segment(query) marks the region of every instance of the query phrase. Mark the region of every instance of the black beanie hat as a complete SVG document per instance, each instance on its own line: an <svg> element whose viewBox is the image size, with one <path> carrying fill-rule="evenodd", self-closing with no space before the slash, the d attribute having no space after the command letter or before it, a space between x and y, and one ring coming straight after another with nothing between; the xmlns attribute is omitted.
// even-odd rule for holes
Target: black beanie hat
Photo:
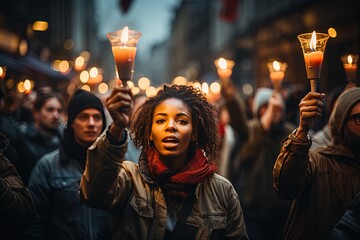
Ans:
<svg viewBox="0 0 360 240"><path fill-rule="evenodd" d="M360 102L360 89L359 87L355 87L345 91L339 96L336 102L334 109L330 118L330 122L329 123L332 135L334 139L335 143L339 143L343 142L344 138L343 134L347 119L348 119L349 115L350 112L355 105Z"/></svg>
<svg viewBox="0 0 360 240"><path fill-rule="evenodd" d="M85 109L93 108L97 109L101 112L103 120L103 124L102 131L105 129L106 125L106 121L103 104L102 103L99 98L89 92L80 89L76 91L76 92L71 99L68 104L67 111L68 118L67 125L67 129L68 127L69 129L78 113Z"/></svg>

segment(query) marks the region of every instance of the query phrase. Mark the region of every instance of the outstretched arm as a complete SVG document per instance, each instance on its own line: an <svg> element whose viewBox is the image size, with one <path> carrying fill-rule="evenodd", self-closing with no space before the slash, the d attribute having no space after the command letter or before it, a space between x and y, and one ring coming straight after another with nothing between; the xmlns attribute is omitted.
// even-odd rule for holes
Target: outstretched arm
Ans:
<svg viewBox="0 0 360 240"><path fill-rule="evenodd" d="M235 131L239 140L245 142L248 138L248 131L247 120L248 122L246 111L246 105L244 100L241 96L237 89L231 81L227 81L223 83L222 90L222 94L224 98L226 103L226 107L229 113L230 119L230 125Z"/></svg>
<svg viewBox="0 0 360 240"><path fill-rule="evenodd" d="M113 89L111 96L106 101L106 106L113 120L111 125L97 140L88 150L86 166L80 184L80 194L81 200L91 207L111 211L117 204L121 204L125 200L129 193L131 188L131 179L122 167L126 150L126 146L128 134L125 128L129 123L130 112L133 104L131 90L128 88L117 86Z"/></svg>
<svg viewBox="0 0 360 240"><path fill-rule="evenodd" d="M280 197L287 199L294 199L299 197L306 187L311 178L311 170L309 162L309 149L311 145L311 141L307 135L312 125L312 121L314 117L319 117L322 115L323 103L320 101L324 98L324 94L314 92L310 92L302 99L299 105L300 115L300 121L299 126L288 138L284 140L280 153L275 163L273 171L274 181L274 189Z"/></svg>

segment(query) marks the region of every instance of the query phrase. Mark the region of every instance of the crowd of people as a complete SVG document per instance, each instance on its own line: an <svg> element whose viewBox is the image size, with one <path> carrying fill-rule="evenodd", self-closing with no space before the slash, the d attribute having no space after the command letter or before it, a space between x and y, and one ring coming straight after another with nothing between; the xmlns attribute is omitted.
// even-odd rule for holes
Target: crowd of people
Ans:
<svg viewBox="0 0 360 240"><path fill-rule="evenodd" d="M289 102L282 92L263 87L256 90L250 104L232 81L222 82L221 99L211 103L201 91L191 86L164 85L155 97L147 98L144 94L133 95L128 87L116 86L104 101L88 91L78 90L67 101L54 92L40 93L27 105L14 101L10 94L1 96L0 130L0 223L4 239L252 239L360 239L360 88L353 82L330 93L304 92L297 104L296 119L289 115ZM314 123L319 119L325 119L322 129L314 129Z"/></svg>

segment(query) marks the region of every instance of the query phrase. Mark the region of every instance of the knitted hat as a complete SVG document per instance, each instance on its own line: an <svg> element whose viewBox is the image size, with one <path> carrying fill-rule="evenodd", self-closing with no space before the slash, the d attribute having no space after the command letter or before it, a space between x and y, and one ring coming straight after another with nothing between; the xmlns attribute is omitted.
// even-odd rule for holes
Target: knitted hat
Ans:
<svg viewBox="0 0 360 240"><path fill-rule="evenodd" d="M89 92L79 89L74 95L68 104L67 111L68 119L67 124L68 128L71 126L74 120L78 113L85 109L93 108L97 109L101 112L102 116L103 124L102 131L105 129L106 125L106 121L103 104L102 103L99 98Z"/></svg>
<svg viewBox="0 0 360 240"><path fill-rule="evenodd" d="M349 114L352 109L356 104L360 102L360 87L355 87L357 88L352 88L342 93L338 98L336 103L332 114L330 118L330 123L329 121L331 132L335 141L335 143L343 142L344 139L343 134L345 126L349 116Z"/></svg>
<svg viewBox="0 0 360 240"><path fill-rule="evenodd" d="M254 116L258 116L259 110L263 105L267 104L273 92L273 90L269 88L262 87L257 89L254 97L253 104L253 114Z"/></svg>

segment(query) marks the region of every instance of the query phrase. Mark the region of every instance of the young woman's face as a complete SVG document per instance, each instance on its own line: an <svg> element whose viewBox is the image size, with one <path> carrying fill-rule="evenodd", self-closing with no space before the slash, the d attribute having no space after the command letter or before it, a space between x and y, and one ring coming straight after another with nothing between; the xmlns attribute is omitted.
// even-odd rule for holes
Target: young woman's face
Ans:
<svg viewBox="0 0 360 240"><path fill-rule="evenodd" d="M184 161L186 160L188 148L192 137L193 130L192 117L188 107L183 101L175 98L171 98L163 101L155 108L153 115L153 119L150 140L152 140L156 149L157 149L163 159L177 161Z"/></svg>

